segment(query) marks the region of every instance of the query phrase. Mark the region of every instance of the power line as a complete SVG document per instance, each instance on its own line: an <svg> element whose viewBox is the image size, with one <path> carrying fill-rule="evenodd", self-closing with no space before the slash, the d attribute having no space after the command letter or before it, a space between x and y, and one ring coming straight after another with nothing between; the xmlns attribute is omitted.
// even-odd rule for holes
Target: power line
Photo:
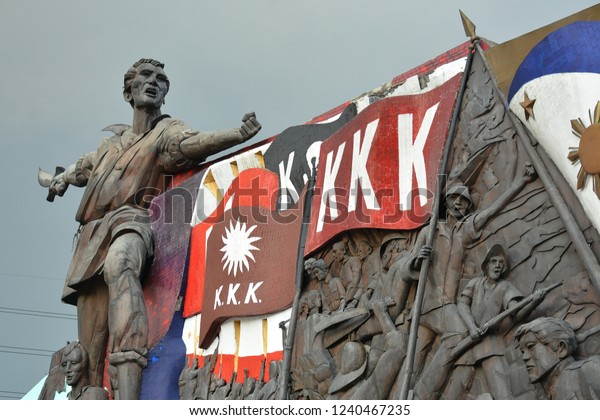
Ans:
<svg viewBox="0 0 600 420"><path fill-rule="evenodd" d="M42 311L30 309L25 309L6 307L0 306L1 311L2 310L9 310L26 312L30 313L34 313L52 315L54 315L76 317L76 315L64 313L52 312L46 311Z"/></svg>
<svg viewBox="0 0 600 420"><path fill-rule="evenodd" d="M24 395L27 393L23 392L9 391L0 390L0 393L15 394L20 395Z"/></svg>
<svg viewBox="0 0 600 420"><path fill-rule="evenodd" d="M49 350L32 348L24 347L20 347L10 346L0 345L0 348L5 348L19 350L24 350L33 351L46 352L53 353L56 351L54 350Z"/></svg>
<svg viewBox="0 0 600 420"><path fill-rule="evenodd" d="M33 353L18 351L0 350L0 353L16 354L23 355L39 356L44 357L50 357L53 355L51 354L45 354Z"/></svg>
<svg viewBox="0 0 600 420"><path fill-rule="evenodd" d="M15 273L4 272L0 272L0 275L23 278L37 279L48 280L52 280L63 281L63 283L65 279L50 277L38 276L34 275L30 275Z"/></svg>
<svg viewBox="0 0 600 420"><path fill-rule="evenodd" d="M63 313L43 311L39 311L27 309L23 309L6 307L0 307L0 313L6 313L11 314L33 316L47 318L63 319L70 320L76 320L77 316L75 315Z"/></svg>
<svg viewBox="0 0 600 420"><path fill-rule="evenodd" d="M33 316L45 318L63 319L66 320L76 320L76 317L52 316L54 315L44 315L38 314L24 313L12 311L8 311L0 310L0 313L4 313L20 315Z"/></svg>

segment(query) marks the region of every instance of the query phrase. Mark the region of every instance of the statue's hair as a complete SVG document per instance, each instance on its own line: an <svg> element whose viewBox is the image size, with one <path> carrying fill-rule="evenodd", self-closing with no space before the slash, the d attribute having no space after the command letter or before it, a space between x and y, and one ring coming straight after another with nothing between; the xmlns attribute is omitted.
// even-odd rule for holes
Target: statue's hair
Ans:
<svg viewBox="0 0 600 420"><path fill-rule="evenodd" d="M143 64L148 63L160 68L164 69L164 63L152 58L142 58L133 64L127 71L124 75L123 94L131 92L131 86L134 79L138 72L138 67ZM167 87L167 92L170 86L170 82L168 78L166 79ZM133 107L133 100L129 102Z"/></svg>
<svg viewBox="0 0 600 420"><path fill-rule="evenodd" d="M304 263L304 267L306 271L310 273L314 267L316 260L315 258L308 258Z"/></svg>
<svg viewBox="0 0 600 420"><path fill-rule="evenodd" d="M67 345L63 348L62 352L62 356L61 359L63 359L76 349L80 349L82 359L81 362L84 367L87 367L88 361L88 354L84 347L83 347L79 341L74 341L67 343Z"/></svg>
<svg viewBox="0 0 600 420"><path fill-rule="evenodd" d="M563 342L567 345L568 355L572 354L576 350L578 345L575 332L569 323L560 319L548 317L540 317L526 324L521 325L515 332L514 339L517 344L525 334L530 333L534 335L537 340L555 350L557 349L558 343Z"/></svg>
<svg viewBox="0 0 600 420"><path fill-rule="evenodd" d="M328 267L326 262L322 259L317 259L314 264L314 268L317 268L322 270L323 271L328 271Z"/></svg>

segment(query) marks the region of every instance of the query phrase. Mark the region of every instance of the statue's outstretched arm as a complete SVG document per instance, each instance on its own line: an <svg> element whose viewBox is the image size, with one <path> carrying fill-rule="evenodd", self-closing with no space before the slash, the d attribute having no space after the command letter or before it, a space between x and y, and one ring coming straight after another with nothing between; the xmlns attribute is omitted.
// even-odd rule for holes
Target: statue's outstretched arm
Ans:
<svg viewBox="0 0 600 420"><path fill-rule="evenodd" d="M190 137L184 140L180 143L180 149L183 154L190 159L197 161L201 161L212 155L244 142L250 139L260 131L261 127L260 123L258 122L254 113L249 113L243 116L241 127L233 129L211 132L201 132Z"/></svg>
<svg viewBox="0 0 600 420"><path fill-rule="evenodd" d="M493 203L488 207L475 215L474 226L477 233L497 214L521 191L525 185L536 179L537 175L531 163L527 162L523 170L523 176L514 181L508 189Z"/></svg>

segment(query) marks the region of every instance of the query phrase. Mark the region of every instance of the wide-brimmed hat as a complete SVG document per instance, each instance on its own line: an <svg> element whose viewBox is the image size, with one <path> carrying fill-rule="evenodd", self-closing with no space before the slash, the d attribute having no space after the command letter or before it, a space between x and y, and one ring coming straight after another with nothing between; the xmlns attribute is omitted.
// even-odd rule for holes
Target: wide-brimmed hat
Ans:
<svg viewBox="0 0 600 420"><path fill-rule="evenodd" d="M340 372L336 374L329 387L329 393L331 394L341 390L353 383L362 376L366 368L367 362L367 354L363 345L358 342L348 342L344 347L342 355L342 359Z"/></svg>
<svg viewBox="0 0 600 420"><path fill-rule="evenodd" d="M382 258L389 243L395 240L409 240L409 236L407 234L400 232L393 232L384 236L384 237L381 243L380 250L380 257Z"/></svg>
<svg viewBox="0 0 600 420"><path fill-rule="evenodd" d="M505 266L503 272L501 273L501 277L505 277L506 273L509 271L509 267L508 256L507 252L503 245L499 243L494 243L489 249L481 265L482 270L486 275L486 267L490 260L493 256L502 255L505 260Z"/></svg>

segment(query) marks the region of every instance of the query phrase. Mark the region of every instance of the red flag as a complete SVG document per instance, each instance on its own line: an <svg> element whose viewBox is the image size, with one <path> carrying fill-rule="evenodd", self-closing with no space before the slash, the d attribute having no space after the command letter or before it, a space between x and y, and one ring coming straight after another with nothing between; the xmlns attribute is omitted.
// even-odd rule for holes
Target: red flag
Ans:
<svg viewBox="0 0 600 420"><path fill-rule="evenodd" d="M207 261L211 262L206 268L203 298L203 309L199 338L201 348L208 347L218 332L221 322L232 317L246 317L273 313L291 306L294 297L296 262L302 218L302 199L293 210L279 212L267 211L263 208L246 206L242 206L228 210L224 214L223 221L214 225L207 244Z"/></svg>
<svg viewBox="0 0 600 420"><path fill-rule="evenodd" d="M188 283L186 291L184 310L184 317L189 317L201 313L207 259L206 258L207 240L215 223L223 220L223 216L226 208L235 208L241 206L249 206L271 210L275 209L277 197L278 181L277 175L265 169L252 168L241 172L224 194L220 202L211 215L193 227L191 235L191 245L188 275Z"/></svg>
<svg viewBox="0 0 600 420"><path fill-rule="evenodd" d="M392 97L380 100L365 109L322 144L320 154L314 203L306 248L307 255L341 232L359 228L414 229L426 223L430 215L440 162L454 105L462 74L458 74L439 87L421 94Z"/></svg>

